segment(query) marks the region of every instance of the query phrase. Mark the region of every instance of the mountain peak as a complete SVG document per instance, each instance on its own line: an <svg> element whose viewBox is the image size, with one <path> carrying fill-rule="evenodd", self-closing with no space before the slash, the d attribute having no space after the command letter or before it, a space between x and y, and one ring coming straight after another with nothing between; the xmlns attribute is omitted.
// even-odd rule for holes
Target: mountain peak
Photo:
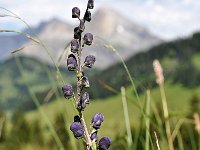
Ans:
<svg viewBox="0 0 200 150"><path fill-rule="evenodd" d="M32 35L37 35L39 34L44 30L50 26L62 26L60 25L65 26L70 26L70 25L63 21L59 19L54 17L55 18L52 18L48 20L40 22L37 26L33 27L31 28L33 29L26 29L22 32L28 33Z"/></svg>
<svg viewBox="0 0 200 150"><path fill-rule="evenodd" d="M112 44L119 52L124 59L126 59L139 51L144 50L148 48L161 42L162 41L152 35L143 27L133 22L128 18L125 17L118 12L114 9L110 7L100 7L93 16L90 23L86 22L86 29L84 33L90 32L96 36L98 36ZM51 54L55 60L59 58L68 42L70 42L73 37L73 31L74 27L56 18L51 19L40 23L34 30L35 35L37 34L40 38L48 47ZM92 49L91 54L99 57L96 67L99 68L105 68L117 62L118 58L114 56L112 52L108 51L108 49L104 48L105 42L101 41L99 38L95 38L94 43L92 47L88 47L88 49ZM49 62L49 58L44 51L41 51L41 47L35 46L29 41L28 44L25 40L25 45L31 45L25 50L20 53L36 57L44 61ZM12 48L17 45L14 42L13 47L8 47L7 49L14 49ZM82 55L85 56L88 54L85 50ZM16 48L20 47L19 44Z"/></svg>
<svg viewBox="0 0 200 150"><path fill-rule="evenodd" d="M94 15L93 15L91 23L88 25L91 30L92 28L92 31L102 37L107 38L105 39L110 39L111 36L113 36L113 34L122 34L126 32L135 32L135 33L143 35L145 33L151 35L149 34L147 29L134 22L128 18L119 13L118 11L111 7L107 6L105 7L100 7ZM97 32L98 30L98 34Z"/></svg>

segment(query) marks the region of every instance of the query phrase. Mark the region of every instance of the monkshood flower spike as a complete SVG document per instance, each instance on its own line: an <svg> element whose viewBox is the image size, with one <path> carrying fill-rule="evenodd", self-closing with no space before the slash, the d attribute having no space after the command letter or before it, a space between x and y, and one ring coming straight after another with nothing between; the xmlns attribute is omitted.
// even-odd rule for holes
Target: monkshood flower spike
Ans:
<svg viewBox="0 0 200 150"><path fill-rule="evenodd" d="M91 33L87 33L85 34L83 39L85 44L90 46L92 43L93 39L93 35Z"/></svg>
<svg viewBox="0 0 200 150"><path fill-rule="evenodd" d="M80 16L80 9L78 7L74 7L72 10L72 18L79 18Z"/></svg>
<svg viewBox="0 0 200 150"><path fill-rule="evenodd" d="M98 144L98 149L101 150L106 150L110 147L111 141L112 140L108 137L105 137L101 138Z"/></svg>
<svg viewBox="0 0 200 150"><path fill-rule="evenodd" d="M70 127L70 129L73 133L75 138L79 139L83 137L84 133L84 128L80 122L73 122Z"/></svg>
<svg viewBox="0 0 200 150"><path fill-rule="evenodd" d="M93 9L94 7L94 0L88 0L88 5L86 6L90 9Z"/></svg>
<svg viewBox="0 0 200 150"><path fill-rule="evenodd" d="M85 62L84 63L86 67L91 68L92 68L92 67L94 64L96 60L95 56L91 55L90 55L85 58Z"/></svg>
<svg viewBox="0 0 200 150"><path fill-rule="evenodd" d="M99 141L98 140L98 136L97 135L98 131L96 129L95 131L91 133L91 140L95 142Z"/></svg>
<svg viewBox="0 0 200 150"><path fill-rule="evenodd" d="M63 93L65 98L69 99L70 98L73 96L73 87L70 85L64 85L62 88Z"/></svg>
<svg viewBox="0 0 200 150"><path fill-rule="evenodd" d="M77 68L77 61L75 55L71 54L68 56L67 62L67 66L69 71L75 71Z"/></svg>
<svg viewBox="0 0 200 150"><path fill-rule="evenodd" d="M102 113L98 113L94 115L92 119L92 123L91 123L93 128L98 129L100 129L101 125L104 120L104 117Z"/></svg>
<svg viewBox="0 0 200 150"><path fill-rule="evenodd" d="M79 80L81 81L80 85L82 86L80 87L85 87L86 88L90 87L89 81L88 77L84 76Z"/></svg>
<svg viewBox="0 0 200 150"><path fill-rule="evenodd" d="M86 107L87 104L89 104L89 95L86 91L80 98L80 100L78 102L77 107L79 111L83 111Z"/></svg>
<svg viewBox="0 0 200 150"><path fill-rule="evenodd" d="M77 88L75 92L71 84L67 84L62 87L63 94L66 99L72 98L75 106L77 110L77 115L75 115L73 119L73 123L71 124L70 129L77 140L84 139L85 145L88 150L106 150L110 147L111 141L109 137L103 137L98 143L98 131L101 127L104 120L104 117L102 113L98 113L94 115L90 124L90 132L87 128L83 113L90 101L89 94L86 90L90 87L90 85L88 77L84 75L84 71L86 68L92 68L96 60L96 57L92 55L88 55L83 62L82 59L82 52L85 44L89 46L93 44L93 33L84 33L84 37L83 34L85 27L85 21L91 22L91 11L94 7L94 0L88 0L87 7L82 19L80 18L81 14L81 10L77 7L72 8L72 18L77 18L80 24L76 27L74 29L73 39L71 41L71 51L67 58L67 67L69 71L73 71L75 74L77 79L76 86Z"/></svg>
<svg viewBox="0 0 200 150"><path fill-rule="evenodd" d="M89 22L91 21L91 13L88 9L85 13L84 17L84 21L85 20Z"/></svg>
<svg viewBox="0 0 200 150"><path fill-rule="evenodd" d="M75 39L74 38L71 42L71 52L75 53L79 51L79 44L77 40Z"/></svg>

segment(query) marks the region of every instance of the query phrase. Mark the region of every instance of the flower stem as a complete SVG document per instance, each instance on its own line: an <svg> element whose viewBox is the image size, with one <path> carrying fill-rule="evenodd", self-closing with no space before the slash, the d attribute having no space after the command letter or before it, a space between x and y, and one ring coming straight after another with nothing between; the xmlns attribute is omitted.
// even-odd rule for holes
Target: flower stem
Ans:
<svg viewBox="0 0 200 150"><path fill-rule="evenodd" d="M87 129L86 123L85 122L84 117L82 112L79 112L80 120L81 118L81 123L84 128L85 134L84 134L87 145L87 149L90 150L92 148L92 144L89 133Z"/></svg>
<svg viewBox="0 0 200 150"><path fill-rule="evenodd" d="M82 72L81 59L82 50L83 48L82 42L81 38L82 40L82 36L81 34L79 41L79 50L77 54L78 61L77 72L77 99L76 104L78 104L80 99L82 89L81 85L80 81L81 83L81 78L83 74L82 75L83 70ZM77 109L79 111L79 115L81 120L81 123L84 129L84 137L87 144L87 149L90 150L91 150L92 146L92 142L90 138L90 137L85 121L82 111Z"/></svg>

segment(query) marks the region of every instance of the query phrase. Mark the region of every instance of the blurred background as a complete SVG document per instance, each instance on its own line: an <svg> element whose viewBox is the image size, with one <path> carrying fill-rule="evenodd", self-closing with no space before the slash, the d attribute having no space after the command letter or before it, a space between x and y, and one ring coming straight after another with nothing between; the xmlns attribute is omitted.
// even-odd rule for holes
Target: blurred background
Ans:
<svg viewBox="0 0 200 150"><path fill-rule="evenodd" d="M92 11L92 21L86 24L86 31L94 34L94 44L90 47L84 47L83 57L91 54L97 57L94 68L86 70L85 74L89 77L91 87L87 90L90 95L91 103L84 112L88 127L95 112L103 112L105 119L98 137L107 136L111 137L113 142L111 149L128 149L124 109L121 99L121 86L125 87L130 123L132 138L132 149L144 149L145 133L145 118L143 114L147 105L146 101L147 97L146 91L150 89L150 113L146 114L151 121L149 131L153 142L151 144L156 146L153 131L157 132L161 147L166 148L166 139L162 106L160 92L157 85L152 65L153 59L158 59L163 67L165 79L165 90L167 99L172 131L182 122L177 132L178 137L174 139L174 149L188 149L197 150L200 145L200 138L193 121L193 113L200 113L200 12L200 1L192 0L102 0L95 1L95 7ZM73 121L73 117L76 113L71 101L65 100L61 91L62 81L55 67L57 63L65 83L71 83L75 88L76 80L75 75L67 70L66 63L69 47L65 51L65 48L73 38L73 28L79 25L78 20L71 18L71 9L76 6L80 8L83 16L88 0L59 0L55 1L43 0L20 0L16 1L8 0L0 0L0 117L0 149L25 149L63 149L82 149L84 144L80 141L75 141L69 127ZM139 96L139 103L136 97L129 77L121 61L120 56L125 61ZM107 47L110 43L115 48L117 53ZM39 44L34 41L40 39ZM48 55L45 48L49 51Z"/></svg>

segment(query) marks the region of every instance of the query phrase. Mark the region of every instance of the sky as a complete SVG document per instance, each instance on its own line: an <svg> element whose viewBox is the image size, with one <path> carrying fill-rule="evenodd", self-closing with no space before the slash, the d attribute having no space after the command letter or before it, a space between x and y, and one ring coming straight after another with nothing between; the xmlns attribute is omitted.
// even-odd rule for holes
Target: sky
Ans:
<svg viewBox="0 0 200 150"><path fill-rule="evenodd" d="M95 0L95 7L94 11L101 7L111 7L115 9L131 20L145 27L152 33L166 40L170 40L182 37L191 35L194 31L200 31L200 0ZM0 6L10 10L18 15L22 18L32 26L38 25L41 21L45 21L54 18L59 18L70 23L74 23L71 17L71 10L74 6L78 6L81 10L85 10L87 0L27 0L0 0ZM0 29L20 29L24 28L24 25L15 19L9 18L0 18ZM8 13L0 8L0 15Z"/></svg>

